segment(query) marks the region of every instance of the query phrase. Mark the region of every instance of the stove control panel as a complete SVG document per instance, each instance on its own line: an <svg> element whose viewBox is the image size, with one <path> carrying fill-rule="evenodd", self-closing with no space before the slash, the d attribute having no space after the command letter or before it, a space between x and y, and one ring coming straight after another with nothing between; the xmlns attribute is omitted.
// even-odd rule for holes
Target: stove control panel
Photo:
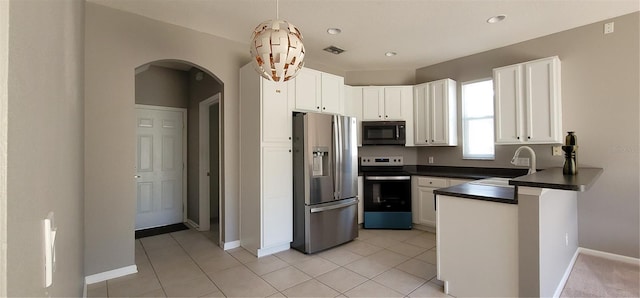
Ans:
<svg viewBox="0 0 640 298"><path fill-rule="evenodd" d="M403 161L403 157L399 156L379 157L380 156L370 157L366 157L364 156L360 158L361 162L361 166L402 166L404 165Z"/></svg>

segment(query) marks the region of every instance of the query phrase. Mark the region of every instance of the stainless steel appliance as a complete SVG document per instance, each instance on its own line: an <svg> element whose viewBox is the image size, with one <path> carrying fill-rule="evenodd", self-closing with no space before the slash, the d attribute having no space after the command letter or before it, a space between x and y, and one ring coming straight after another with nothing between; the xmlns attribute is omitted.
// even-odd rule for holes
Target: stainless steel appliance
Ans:
<svg viewBox="0 0 640 298"><path fill-rule="evenodd" d="M362 121L362 145L406 145L406 134L405 121Z"/></svg>
<svg viewBox="0 0 640 298"><path fill-rule="evenodd" d="M394 157L361 157L361 168L364 178L364 195L363 199L364 217L363 227L377 229L412 229L411 200L411 176L403 170L403 161L402 157L396 156Z"/></svg>
<svg viewBox="0 0 640 298"><path fill-rule="evenodd" d="M356 118L313 113L295 113L293 119L294 229L294 236L291 247L306 253L313 253L353 240L358 236L357 217L357 177L358 173L357 160Z"/></svg>

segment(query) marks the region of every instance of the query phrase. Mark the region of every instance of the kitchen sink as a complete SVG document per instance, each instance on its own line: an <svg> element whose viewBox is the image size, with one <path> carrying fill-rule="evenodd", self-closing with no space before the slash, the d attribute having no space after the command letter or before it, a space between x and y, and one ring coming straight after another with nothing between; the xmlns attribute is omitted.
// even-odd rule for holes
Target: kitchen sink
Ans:
<svg viewBox="0 0 640 298"><path fill-rule="evenodd" d="M472 184L485 185L490 186L505 187L512 188L515 186L513 185L509 185L510 178L486 178L488 179L483 179L470 182L468 183Z"/></svg>

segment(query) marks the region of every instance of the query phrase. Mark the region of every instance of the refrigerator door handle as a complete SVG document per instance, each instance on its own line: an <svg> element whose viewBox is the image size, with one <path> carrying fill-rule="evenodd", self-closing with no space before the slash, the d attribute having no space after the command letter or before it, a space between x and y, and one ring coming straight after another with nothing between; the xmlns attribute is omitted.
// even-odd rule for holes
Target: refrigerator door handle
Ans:
<svg viewBox="0 0 640 298"><path fill-rule="evenodd" d="M332 146L333 156L332 160L333 168L333 173L334 191L333 195L334 199L340 199L340 179L341 161L339 143L340 136L339 131L340 133L338 117L334 115L332 118L332 142L333 142Z"/></svg>
<svg viewBox="0 0 640 298"><path fill-rule="evenodd" d="M358 200L354 198L341 203L335 204L328 206L327 206L312 208L310 210L311 213L316 213L330 210L342 208L354 205L358 203Z"/></svg>

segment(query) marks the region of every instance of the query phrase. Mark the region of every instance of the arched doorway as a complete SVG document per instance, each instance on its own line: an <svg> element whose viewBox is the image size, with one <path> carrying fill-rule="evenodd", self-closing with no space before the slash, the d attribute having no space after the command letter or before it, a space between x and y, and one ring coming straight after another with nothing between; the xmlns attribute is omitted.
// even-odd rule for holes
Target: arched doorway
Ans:
<svg viewBox="0 0 640 298"><path fill-rule="evenodd" d="M215 231L208 235L216 244L221 242L221 232L224 227L224 209L219 207L224 204L221 194L222 176L220 147L222 136L222 108L224 93L224 85L216 76L209 71L191 62L179 60L161 60L148 63L136 68L135 85L135 103L137 107L149 106L170 109L183 109L186 113L185 125L186 129L185 145L186 156L183 166L186 179L184 184L183 215L180 221L200 231L209 231L210 227L214 227ZM201 136L200 111L201 103L206 101L210 106L206 115L209 119L213 119L206 128L213 133L208 135L212 141L207 145L213 145L214 149L209 151L216 156L203 156L202 147L199 140ZM205 192L202 188L203 179L211 179L206 181L209 186ZM136 214L140 209L140 201L137 197ZM206 193L210 194L205 201L203 197ZM136 230L140 227L136 217ZM215 102L211 102L212 97L216 98ZM209 174L206 178L201 176Z"/></svg>

